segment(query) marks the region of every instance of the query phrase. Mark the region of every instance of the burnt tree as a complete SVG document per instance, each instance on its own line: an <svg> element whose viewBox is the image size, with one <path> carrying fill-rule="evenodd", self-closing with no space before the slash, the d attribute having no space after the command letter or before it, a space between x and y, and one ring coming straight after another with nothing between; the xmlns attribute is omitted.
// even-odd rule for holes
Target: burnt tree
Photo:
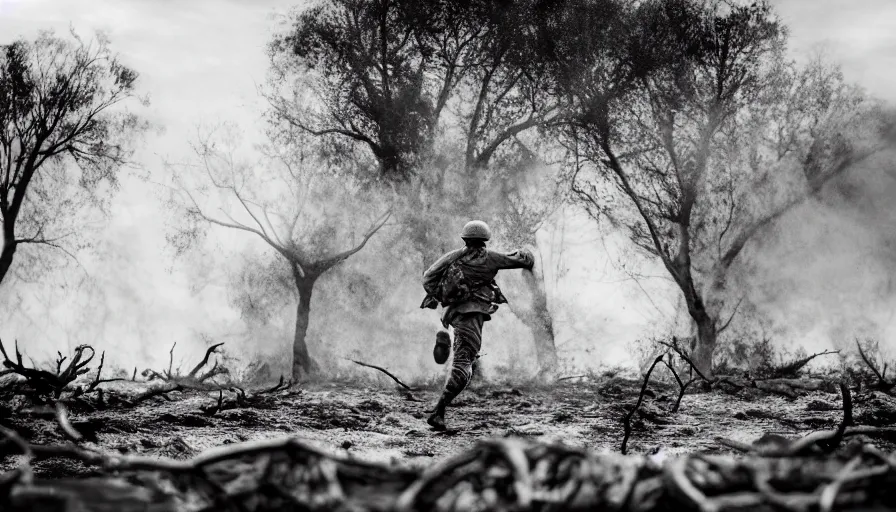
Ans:
<svg viewBox="0 0 896 512"><path fill-rule="evenodd" d="M391 211L369 213L371 202L364 201L364 192L349 177L330 170L315 155L313 146L299 134L279 132L271 138L258 163L252 164L238 160L234 144L228 143L224 133L219 139L204 138L194 147L200 163L192 173L179 172L176 178L182 204L195 222L251 233L265 242L288 267L297 300L292 353L292 379L297 381L316 373L319 368L309 352L306 337L311 319L312 298L316 283L322 275L360 251L391 217ZM211 214L213 205L219 206L220 215ZM215 194L202 194L206 188Z"/></svg>

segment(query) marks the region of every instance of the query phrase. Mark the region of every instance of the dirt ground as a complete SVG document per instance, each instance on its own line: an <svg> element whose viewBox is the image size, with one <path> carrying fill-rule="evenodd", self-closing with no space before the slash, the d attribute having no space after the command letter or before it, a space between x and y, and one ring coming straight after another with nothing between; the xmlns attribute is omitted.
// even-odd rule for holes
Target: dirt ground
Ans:
<svg viewBox="0 0 896 512"><path fill-rule="evenodd" d="M424 466L465 449L486 438L513 436L586 448L596 451L619 451L623 431L621 417L638 396L639 381L613 378L605 382L569 381L547 387L500 388L483 383L472 385L447 412L448 432L434 432L426 423L427 411L438 400L438 388L410 393L399 388L324 384L304 385L269 395L256 407L226 410L208 417L199 408L216 403L217 393L171 393L171 402L157 397L133 408L71 413L71 422L93 446L108 451L185 459L213 446L292 435L360 459ZM670 454L697 451L723 453L731 451L715 442L716 436L749 443L768 433L796 437L818 429L835 428L842 418L840 395L815 391L795 399L767 394L712 392L685 395L678 413L666 413L676 398L676 389L652 386L652 393L633 422L629 453L644 453L661 448ZM29 442L41 444L65 441L55 419L18 413L7 420ZM35 474L55 477L93 473L76 462L52 459L36 463ZM869 418L879 423L874 396L859 396L855 400L856 423ZM9 470L20 462L19 455L0 459L0 471ZM886 441L874 440L881 448L894 448Z"/></svg>

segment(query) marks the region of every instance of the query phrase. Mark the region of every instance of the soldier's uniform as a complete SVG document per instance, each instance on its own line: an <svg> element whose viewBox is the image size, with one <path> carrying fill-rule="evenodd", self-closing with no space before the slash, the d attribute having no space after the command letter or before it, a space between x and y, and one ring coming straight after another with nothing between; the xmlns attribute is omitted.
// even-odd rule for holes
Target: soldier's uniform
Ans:
<svg viewBox="0 0 896 512"><path fill-rule="evenodd" d="M435 428L445 430L444 416L445 408L468 384L472 378L473 364L480 350L482 327L506 300L494 280L499 270L523 268L532 270L534 259L529 251L522 249L509 253L502 253L486 249L485 243L490 237L488 226L478 221L472 221L465 226L462 234L467 246L445 254L423 273L424 288L432 289L442 277L448 267L455 262L462 269L465 280L470 285L460 299L444 308L442 315L442 323L445 328L452 327L454 335L454 357L452 363L452 370L436 409L427 422ZM438 354L441 346L447 358L447 337L443 331L437 338L437 344L434 352L437 362L442 363ZM439 302L429 293L420 307L434 309Z"/></svg>

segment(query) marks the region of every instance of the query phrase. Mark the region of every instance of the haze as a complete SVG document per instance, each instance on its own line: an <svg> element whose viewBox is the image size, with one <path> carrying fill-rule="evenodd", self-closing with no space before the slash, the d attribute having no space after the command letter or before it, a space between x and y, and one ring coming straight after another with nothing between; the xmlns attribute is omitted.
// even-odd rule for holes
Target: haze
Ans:
<svg viewBox="0 0 896 512"><path fill-rule="evenodd" d="M6 342L18 337L36 361L81 342L91 342L118 366L154 366L166 361L172 341L178 341L178 354L189 360L204 348L200 333L225 341L237 354L274 353L289 346L292 317L285 315L282 329L247 333L238 311L228 305L224 275L238 253L257 250L257 241L248 235L213 228L209 244L222 250L213 260L196 256L175 260L166 246L166 213L154 184L126 178L95 256L83 255L84 269L97 280L97 298L86 302L78 292L59 292L56 281L21 285L23 304L4 304L0 336ZM104 30L125 62L141 74L139 89L153 100L145 115L162 130L148 135L135 159L154 182L164 182L163 160L178 161L189 157L189 143L199 123L235 122L252 137L265 105L256 94L268 67L264 51L277 17L296 2L273 1L199 0L180 2L153 0L0 0L0 45L50 28L63 35L71 25L83 38ZM763 245L757 267L763 276L752 297L762 304L777 336L810 349L830 348L858 336L876 336L893 348L896 296L890 277L896 269L891 228L896 218L890 211L896 188L885 161L877 160L878 171L854 183L859 199L848 203L839 197L792 212L774 239ZM678 293L663 276L634 282L615 267L620 252L629 250L621 237L602 239L591 222L570 211L539 235L548 271L549 299L558 324L557 340L561 357L579 357L582 365L632 363L631 341L682 324L676 313ZM847 77L880 98L896 103L896 5L891 0L781 0L773 2L791 31L791 52L799 58L822 47L842 66ZM382 355L378 361L412 374L424 374L436 317L418 309L423 290L402 298L406 315L403 339L395 339L395 354ZM506 362L529 351L504 341L525 335L525 329L508 314L487 326L484 351L493 361ZM338 342L334 354L349 354L363 345L359 335L320 321L311 345ZM349 264L362 266L374 256L366 254ZM645 265L642 273L659 276L663 273ZM566 244L559 251L560 225Z"/></svg>

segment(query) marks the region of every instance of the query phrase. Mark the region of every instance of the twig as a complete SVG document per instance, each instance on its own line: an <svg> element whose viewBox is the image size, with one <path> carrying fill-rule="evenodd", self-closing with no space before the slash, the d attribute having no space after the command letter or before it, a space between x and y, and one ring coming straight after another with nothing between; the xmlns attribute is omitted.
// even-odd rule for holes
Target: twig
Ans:
<svg viewBox="0 0 896 512"><path fill-rule="evenodd" d="M358 365L370 368L375 369L385 374L391 378L397 383L401 386L408 391L416 391L416 388L412 388L408 386L387 370L381 367L373 365L359 361L346 359Z"/></svg>
<svg viewBox="0 0 896 512"><path fill-rule="evenodd" d="M280 390L287 389L292 386L293 383L291 378L288 382L284 382L284 376L281 374L278 384L272 387L258 392L258 394L265 394L275 392Z"/></svg>
<svg viewBox="0 0 896 512"><path fill-rule="evenodd" d="M169 352L169 365L166 376L169 379L171 379L173 374L173 355L174 349L176 346L176 341L175 341L172 346Z"/></svg>
<svg viewBox="0 0 896 512"><path fill-rule="evenodd" d="M627 452L627 443L631 433L631 419L640 406L647 388L650 376L656 365L662 362L665 354L662 354L655 359L645 375L639 395L638 399L635 405L624 418L624 435L621 446L621 452L624 456Z"/></svg>
<svg viewBox="0 0 896 512"><path fill-rule="evenodd" d="M126 380L121 378L100 379L101 374L104 364L104 351L101 355L101 359L98 367L95 379L93 380L83 392L76 392L74 396L78 396L82 394L87 394L96 391L102 391L97 387L101 384Z"/></svg>
<svg viewBox="0 0 896 512"><path fill-rule="evenodd" d="M586 375L578 375L561 377L557 379L557 382L574 379L578 378L587 377L587 373Z"/></svg>
<svg viewBox="0 0 896 512"><path fill-rule="evenodd" d="M688 382L684 383L681 379L671 363L672 354L670 352L670 361L663 360L663 362L673 375L679 387L679 393L675 403L671 409L671 412L675 413L679 410L680 404L688 387L701 378L697 377L692 377Z"/></svg>
<svg viewBox="0 0 896 512"><path fill-rule="evenodd" d="M859 340L856 340L858 351L862 359L875 375L878 380L878 388L887 394L896 384L887 382L884 376L868 358L863 349Z"/></svg>
<svg viewBox="0 0 896 512"><path fill-rule="evenodd" d="M843 381L839 385L841 392L843 403L843 418L834 435L829 441L819 441L818 444L825 453L831 453L839 446L843 439L847 427L853 424L853 410L851 393L847 385Z"/></svg>
<svg viewBox="0 0 896 512"><path fill-rule="evenodd" d="M170 387L163 386L156 388L150 389L135 398L130 402L134 405L154 397L161 396L167 399L167 393L178 391L183 391L184 387L180 384L175 384Z"/></svg>
<svg viewBox="0 0 896 512"><path fill-rule="evenodd" d="M58 375L61 371L61 366L63 362L68 358L64 356L62 356L61 351L57 351L58 357L56 363L57 373Z"/></svg>
<svg viewBox="0 0 896 512"><path fill-rule="evenodd" d="M706 382L710 383L714 382L712 380L707 378L697 367L685 351L678 346L677 339L673 336L673 342L669 343L664 341L658 341L658 343L671 349L679 355L684 361L688 363L692 370L697 374L699 378Z"/></svg>

